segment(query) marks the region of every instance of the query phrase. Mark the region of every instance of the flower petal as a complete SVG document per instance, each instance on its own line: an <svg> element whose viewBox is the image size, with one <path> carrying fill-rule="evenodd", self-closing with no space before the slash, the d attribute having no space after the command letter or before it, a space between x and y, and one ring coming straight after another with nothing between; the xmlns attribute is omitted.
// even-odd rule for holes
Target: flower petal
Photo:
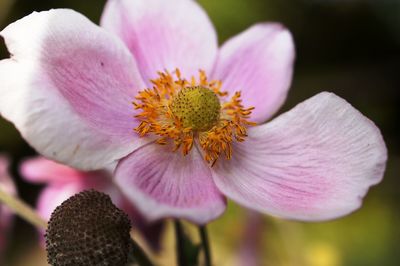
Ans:
<svg viewBox="0 0 400 266"><path fill-rule="evenodd" d="M108 182L109 186L105 187L101 179L105 177L99 177L98 180L100 183L94 183L92 178L91 182L77 181L73 182L55 183L45 187L41 193L37 204L38 212L43 219L49 220L53 211L54 211L56 207L73 195L88 189L95 189L107 194L111 192L110 196L114 204L123 210L129 217L136 232L139 232L144 238L150 247L155 251L159 251L160 247L161 237L164 230L164 221L158 221L154 223L148 223L138 211L134 207L131 203L126 200L123 196L111 182ZM45 240L43 236L45 230L41 230L41 243L45 245Z"/></svg>
<svg viewBox="0 0 400 266"><path fill-rule="evenodd" d="M129 153L141 144L131 131L135 126L131 102L138 89L144 86L133 58L122 42L81 15L71 10L59 9L32 14L8 26L0 34L4 39L12 58L0 61L0 113L6 118L13 122L24 137L32 146L47 157L84 169L94 169L99 168Z"/></svg>
<svg viewBox="0 0 400 266"><path fill-rule="evenodd" d="M53 161L46 159L43 157L35 157L23 161L20 167L20 175L26 180L33 183L43 183L66 182L72 182L81 178L85 178L85 172L78 171L65 165L59 164Z"/></svg>
<svg viewBox="0 0 400 266"><path fill-rule="evenodd" d="M245 218L245 222L242 233L240 245L239 247L237 260L239 265L253 266L262 265L264 250L264 244L265 234L264 230L265 226L265 218L262 214L253 211L249 211L244 214Z"/></svg>
<svg viewBox="0 0 400 266"><path fill-rule="evenodd" d="M184 218L199 224L204 224L217 217L222 214L226 206L226 202L224 198L217 189L211 177L211 173L209 167L204 162L200 154L194 149L185 157L178 152L174 152L168 147L155 144L150 144L142 147L128 156L120 162L116 169L115 175L117 184L125 194L143 214L148 220L155 220L166 217L173 217Z"/></svg>
<svg viewBox="0 0 400 266"><path fill-rule="evenodd" d="M85 190L84 185L80 182L69 182L65 183L58 183L47 186L43 189L38 199L37 206L38 212L40 216L44 219L48 221L50 218L52 213L56 208L58 206L62 204L66 200L73 195Z"/></svg>
<svg viewBox="0 0 400 266"><path fill-rule="evenodd" d="M39 212L44 219L49 219L54 209L70 197L82 191L92 189L102 192L110 196L114 204L128 213L131 210L122 194L116 186L112 182L109 173L105 171L87 172L81 172L71 168L70 171L76 171L76 176L81 175L81 178L77 178L62 182L53 182L44 189L41 194L38 201L38 208ZM57 165L60 167L60 171L65 170L63 165ZM125 210L125 207L129 207L128 211ZM132 219L137 217L131 217L130 212L129 214ZM56 174L56 171L52 172ZM52 178L54 181L55 177Z"/></svg>
<svg viewBox="0 0 400 266"><path fill-rule="evenodd" d="M216 58L218 47L216 33L206 13L195 1L179 0L134 0L108 0L101 21L102 26L118 35L127 45L137 60L143 77L150 87L149 80L157 77L157 72L166 70L171 71L179 68L185 78L189 79L193 75L197 76L199 69L210 72Z"/></svg>
<svg viewBox="0 0 400 266"><path fill-rule="evenodd" d="M295 51L292 37L289 31L279 24L273 23L267 23L265 24L258 24L227 41L221 48L218 58L215 70L212 76L214 79L221 80L223 85L222 89L231 93L238 91L242 91L242 98L245 107L255 106L251 119L256 122L263 122L268 119L278 110L285 100L292 80L293 67L295 55Z"/></svg>
<svg viewBox="0 0 400 266"><path fill-rule="evenodd" d="M280 116L271 122L261 126L250 129L248 140L234 147L233 159L229 161L219 161L215 167L214 179L219 189L234 200L250 208L281 217L309 221L327 220L345 215L359 208L363 198L370 186L379 183L383 176L387 155L386 147L379 130L372 122L344 100L334 94L323 92L300 104L290 111Z"/></svg>
<svg viewBox="0 0 400 266"><path fill-rule="evenodd" d="M48 220L55 208L71 196L84 190L95 189L104 193L108 194L111 198L114 204L123 210L127 213L136 230L141 233L151 248L156 251L160 251L160 242L162 233L164 229L164 222L160 221L151 224L147 223L143 217L129 201L124 197L120 191L114 184L108 171L102 171L82 172L64 165L59 164L41 157L35 157L23 162L21 166L21 176L27 180L34 183L41 182L49 182L50 184L44 188L40 195L38 202L38 210L40 214L44 219ZM1 156L0 158L0 171L1 169ZM42 244L44 244L44 238L42 237Z"/></svg>
<svg viewBox="0 0 400 266"><path fill-rule="evenodd" d="M162 245L162 238L165 227L166 224L164 220L159 220L154 222L150 222L146 220L142 214L135 208L131 202L125 199L121 206L122 209L127 213L130 218L134 228L134 232L139 232L150 248L155 252L160 252L162 248L161 243Z"/></svg>
<svg viewBox="0 0 400 266"><path fill-rule="evenodd" d="M95 189L109 195L114 203L121 208L127 205L122 194L117 187L113 184L110 172L105 170L92 171L86 172L75 169L38 156L24 161L20 167L21 177L30 182L37 183L45 182L50 183L43 190L38 201L38 208L40 213L44 219L49 219L52 212L56 207L71 196L84 190Z"/></svg>

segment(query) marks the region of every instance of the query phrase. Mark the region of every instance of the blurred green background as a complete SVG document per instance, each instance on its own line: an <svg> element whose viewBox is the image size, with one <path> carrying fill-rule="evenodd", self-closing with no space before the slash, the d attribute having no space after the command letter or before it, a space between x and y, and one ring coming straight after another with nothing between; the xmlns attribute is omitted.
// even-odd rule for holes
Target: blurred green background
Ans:
<svg viewBox="0 0 400 266"><path fill-rule="evenodd" d="M323 223L301 223L278 220L264 216L261 231L260 265L361 266L398 266L400 259L400 215L399 211L400 193L400 127L400 1L396 0L218 0L200 0L200 4L206 9L217 29L221 42L245 29L254 23L265 21L279 21L286 25L293 33L297 50L297 58L293 84L288 99L282 111L288 110L296 104L323 90L331 91L343 97L378 125L382 131L389 150L389 160L385 177L381 184L371 189L365 200L362 208L354 214L335 221ZM237 265L239 249L243 241L247 212L231 202L228 209L223 217L210 225L211 237L215 265ZM98 0L43 0L39 1L19 0L0 0L0 28L34 11L63 7L72 8L84 14L93 21L98 22L105 2ZM13 160L12 169L17 183L20 196L26 201L33 205L41 187L25 183L18 177L17 168L21 159L34 153L11 124L0 118L0 152L8 153ZM37 246L35 230L17 218L11 235L6 265L38 266L43 265L44 255ZM158 257L162 265L173 265L173 241L172 234L169 229L164 238L165 251ZM7 54L3 41L0 41L0 58L6 58Z"/></svg>

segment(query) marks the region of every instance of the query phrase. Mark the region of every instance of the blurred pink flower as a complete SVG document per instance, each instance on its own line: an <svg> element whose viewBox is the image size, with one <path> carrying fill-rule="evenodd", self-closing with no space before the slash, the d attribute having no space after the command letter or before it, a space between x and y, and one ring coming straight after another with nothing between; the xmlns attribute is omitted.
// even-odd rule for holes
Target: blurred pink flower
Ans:
<svg viewBox="0 0 400 266"><path fill-rule="evenodd" d="M0 61L0 113L14 123L25 139L39 152L47 157L81 169L94 170L114 162L118 163L115 172L116 182L124 193L147 218L153 220L165 217L185 218L199 224L204 224L222 214L226 206L226 196L251 209L285 218L312 221L331 219L348 214L361 206L361 202L369 187L382 180L386 159L386 147L378 128L345 100L331 93L323 92L307 100L268 123L262 123L272 117L284 102L291 82L295 53L291 33L281 25L274 23L260 23L230 39L219 49L215 30L207 15L195 0L108 0L99 27L77 12L65 8L32 14L10 25L1 32L12 58ZM194 96L187 95L177 104L179 94L186 85L194 89ZM259 123L259 126L247 127L248 120ZM201 103L199 114L190 106ZM220 113L214 113L218 105L215 96L221 103ZM189 112L192 118L187 118L178 112ZM214 96L205 93L202 87L214 92ZM205 101L197 101L202 93L206 94ZM184 126L196 120L200 125ZM184 152L172 152L170 145ZM194 78L200 69L200 81ZM231 99L227 99L221 91L226 91ZM176 69L176 80L170 73ZM219 155L218 162L211 168L209 162L215 163ZM208 119L197 121L198 116ZM170 71L163 74L158 71Z"/></svg>
<svg viewBox="0 0 400 266"><path fill-rule="evenodd" d="M123 196L117 187L113 184L111 174L106 170L102 170L87 172L79 171L64 165L59 164L41 157L37 157L26 160L22 163L20 169L21 176L26 180L33 183L46 184L38 199L37 206L39 214L47 221L50 217L54 209L71 196L84 190L93 189L103 192L109 195L115 205L125 211L129 216L135 231L139 231L144 237L152 248L156 251L160 249L160 240L164 225L161 221L149 224L144 219L128 200Z"/></svg>
<svg viewBox="0 0 400 266"><path fill-rule="evenodd" d="M264 234L265 225L264 221L264 217L260 214L256 212L252 211L248 211L245 215L245 220L244 231L243 231L238 253L237 266L259 266L263 265L263 259L265 256L265 250L263 244L263 240L265 239Z"/></svg>
<svg viewBox="0 0 400 266"><path fill-rule="evenodd" d="M7 235L8 235L11 223L12 216L12 212L5 206L0 202L0 264L2 259L2 254L6 246ZM9 162L5 155L0 154L0 189L5 192L12 195L16 195L16 190L8 170Z"/></svg>

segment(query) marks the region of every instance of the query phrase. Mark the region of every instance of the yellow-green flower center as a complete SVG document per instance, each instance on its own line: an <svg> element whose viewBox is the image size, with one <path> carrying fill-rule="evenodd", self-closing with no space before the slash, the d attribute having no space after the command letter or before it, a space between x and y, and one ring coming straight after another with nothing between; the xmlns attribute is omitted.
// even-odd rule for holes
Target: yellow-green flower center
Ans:
<svg viewBox="0 0 400 266"><path fill-rule="evenodd" d="M193 87L188 87L184 88L172 99L171 110L174 115L182 121L184 127L189 127L195 131L206 131L212 128L219 120L221 107L220 102L216 94L209 89L201 86L197 86Z"/></svg>
<svg viewBox="0 0 400 266"><path fill-rule="evenodd" d="M161 145L173 144L173 151L181 150L183 155L187 155L193 147L201 148L206 162L213 166L221 154L229 160L232 156L234 142L244 142L247 136L247 127L256 125L249 120L253 107L246 108L242 105L241 92L236 92L227 100L228 93L221 91L222 82L215 80L208 81L205 71L200 71L199 78L193 77L189 80L183 79L178 68L173 74L160 72L157 79L151 80L153 87L140 91L133 102L135 110L141 110L135 117L142 122L134 130L142 137L152 134L160 137L155 141Z"/></svg>

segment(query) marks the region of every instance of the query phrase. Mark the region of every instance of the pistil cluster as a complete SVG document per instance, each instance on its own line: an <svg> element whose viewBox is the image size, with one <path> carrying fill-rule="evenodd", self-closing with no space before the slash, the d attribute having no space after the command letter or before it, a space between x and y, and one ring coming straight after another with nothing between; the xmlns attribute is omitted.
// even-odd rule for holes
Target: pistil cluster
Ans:
<svg viewBox="0 0 400 266"><path fill-rule="evenodd" d="M222 82L215 80L209 81L204 71L199 71L199 78L192 77L189 81L182 78L178 68L174 73L164 72L159 72L157 79L151 80L153 87L140 91L133 103L135 110L142 110L136 116L142 123L134 130L142 137L151 134L158 136L157 143L163 145L173 143L173 151L181 150L183 155L187 155L196 144L201 148L204 158L209 164L214 165L218 158L223 153L228 160L232 155L232 145L234 141L243 142L247 136L247 127L256 124L248 120L254 107L246 108L242 105L241 93L237 92L227 101L228 93L221 91Z"/></svg>

